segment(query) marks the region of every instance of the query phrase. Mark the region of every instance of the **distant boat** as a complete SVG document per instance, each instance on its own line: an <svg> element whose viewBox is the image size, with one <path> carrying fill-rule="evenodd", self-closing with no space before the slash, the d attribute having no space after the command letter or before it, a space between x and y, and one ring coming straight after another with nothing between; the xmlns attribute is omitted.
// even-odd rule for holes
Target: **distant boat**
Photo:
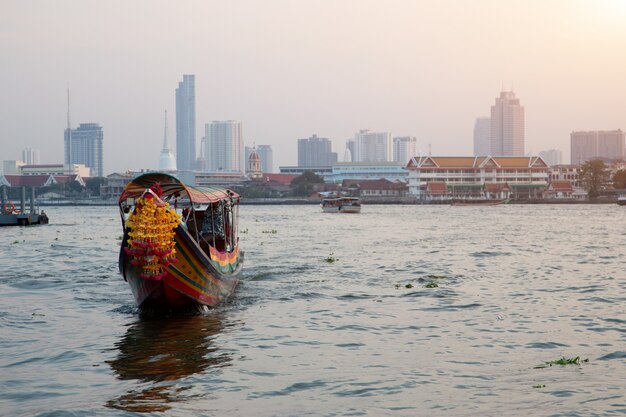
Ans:
<svg viewBox="0 0 626 417"><path fill-rule="evenodd" d="M0 208L0 226L23 226L43 224L49 224L49 219L46 213L35 208L33 200L31 198L30 207L29 209L25 204L23 195L21 202L17 205L11 201L3 199Z"/></svg>
<svg viewBox="0 0 626 417"><path fill-rule="evenodd" d="M321 205L322 211L326 213L360 213L361 207L360 201L358 197L341 197L337 198L326 198L322 200Z"/></svg>
<svg viewBox="0 0 626 417"><path fill-rule="evenodd" d="M468 199L466 200L452 200L450 205L455 206L491 206L503 204L510 202L508 199Z"/></svg>
<svg viewBox="0 0 626 417"><path fill-rule="evenodd" d="M622 195L618 196L617 203L617 204L621 206L626 205L626 194L624 195Z"/></svg>
<svg viewBox="0 0 626 417"><path fill-rule="evenodd" d="M139 307L160 310L179 310L202 306L216 306L228 298L233 292L239 281L238 277L243 265L243 251L240 251L237 231L239 195L227 189L213 189L187 186L171 175L160 173L149 173L136 178L127 185L119 199L119 205L124 233L119 258L120 273L129 284Z"/></svg>

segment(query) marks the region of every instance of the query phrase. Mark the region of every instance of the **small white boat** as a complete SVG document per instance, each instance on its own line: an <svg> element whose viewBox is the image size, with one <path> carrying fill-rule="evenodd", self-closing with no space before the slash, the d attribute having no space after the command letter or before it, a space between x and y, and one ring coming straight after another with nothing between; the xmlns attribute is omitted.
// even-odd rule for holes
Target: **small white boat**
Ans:
<svg viewBox="0 0 626 417"><path fill-rule="evenodd" d="M623 206L621 205L626 205L626 194L619 195L617 201L618 205Z"/></svg>
<svg viewBox="0 0 626 417"><path fill-rule="evenodd" d="M322 200L321 205L323 212L328 213L360 213L361 209L359 198L355 197L341 197L337 198L327 198Z"/></svg>

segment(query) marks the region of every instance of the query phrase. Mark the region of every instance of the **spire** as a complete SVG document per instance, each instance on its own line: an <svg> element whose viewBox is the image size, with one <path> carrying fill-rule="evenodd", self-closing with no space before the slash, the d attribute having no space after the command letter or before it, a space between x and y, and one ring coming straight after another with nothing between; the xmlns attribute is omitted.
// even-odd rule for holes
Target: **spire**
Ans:
<svg viewBox="0 0 626 417"><path fill-rule="evenodd" d="M163 152L169 152L168 136L167 119L167 110L165 110L164 123L164 135L163 148Z"/></svg>

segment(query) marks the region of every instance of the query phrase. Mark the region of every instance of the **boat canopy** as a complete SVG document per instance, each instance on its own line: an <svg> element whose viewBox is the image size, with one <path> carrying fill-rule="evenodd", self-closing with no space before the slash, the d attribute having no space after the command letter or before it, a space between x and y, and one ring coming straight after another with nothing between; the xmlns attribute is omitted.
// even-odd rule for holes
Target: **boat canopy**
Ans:
<svg viewBox="0 0 626 417"><path fill-rule="evenodd" d="M171 197L177 194L181 197L187 196L191 203L209 204L224 200L233 200L238 201L240 195L228 189L224 189L203 187L193 187L185 185L178 179L172 175L161 173L147 173L134 178L125 188L121 194L118 202L121 203L128 198L138 198L142 196L146 189L158 183L162 190L164 197Z"/></svg>

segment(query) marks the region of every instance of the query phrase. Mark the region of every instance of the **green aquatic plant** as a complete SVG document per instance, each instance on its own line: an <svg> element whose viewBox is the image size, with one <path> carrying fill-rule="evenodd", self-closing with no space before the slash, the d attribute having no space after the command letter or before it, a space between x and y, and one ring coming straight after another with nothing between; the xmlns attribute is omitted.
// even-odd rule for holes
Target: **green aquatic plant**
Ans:
<svg viewBox="0 0 626 417"><path fill-rule="evenodd" d="M247 228L243 230L239 230L241 231L238 233L243 234L247 234L248 232L248 228Z"/></svg>
<svg viewBox="0 0 626 417"><path fill-rule="evenodd" d="M566 365L580 365L581 363L585 363L589 361L589 359L581 359L580 356L575 357L571 358L567 358L564 356L556 360L549 361L535 367L535 369L540 369L555 365L565 366Z"/></svg>
<svg viewBox="0 0 626 417"><path fill-rule="evenodd" d="M266 230L262 231L262 233L269 234L277 234L277 230L275 229L271 229L273 230Z"/></svg>
<svg viewBox="0 0 626 417"><path fill-rule="evenodd" d="M538 385L533 385L532 388L537 389L544 388L547 386L544 384L536 384Z"/></svg>
<svg viewBox="0 0 626 417"><path fill-rule="evenodd" d="M428 288L437 288L439 285L438 284L434 282L431 282L427 284L423 287Z"/></svg>
<svg viewBox="0 0 626 417"><path fill-rule="evenodd" d="M334 253L332 252L323 260L328 263L333 263L339 260L337 259L339 258L334 257Z"/></svg>
<svg viewBox="0 0 626 417"><path fill-rule="evenodd" d="M426 276L431 279L443 279L447 277L444 275L439 275L431 274Z"/></svg>
<svg viewBox="0 0 626 417"><path fill-rule="evenodd" d="M405 285L405 288L409 289L413 288L413 285L410 283L409 283Z"/></svg>

